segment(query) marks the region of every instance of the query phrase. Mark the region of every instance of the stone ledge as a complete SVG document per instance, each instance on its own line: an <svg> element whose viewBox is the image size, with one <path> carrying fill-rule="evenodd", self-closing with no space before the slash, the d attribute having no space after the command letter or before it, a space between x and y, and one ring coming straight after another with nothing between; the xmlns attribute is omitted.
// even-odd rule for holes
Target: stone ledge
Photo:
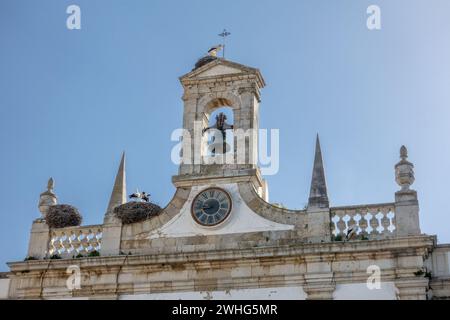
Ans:
<svg viewBox="0 0 450 320"><path fill-rule="evenodd" d="M394 239L351 242L337 243L297 244L291 246L287 245L278 247L263 247L247 249L222 250L199 252L192 252L165 254L141 255L121 256L91 257L76 259L52 260L34 260L18 262L9 262L8 265L12 272L25 272L33 270L52 269L64 269L71 264L77 264L83 267L100 267L107 265L111 267L123 265L125 258L128 265L173 263L178 263L204 261L247 259L255 259L267 257L291 257L308 255L310 263L315 259L319 262L323 262L324 255L330 257L330 261L336 261L336 256L347 253L360 253L363 255L380 253L383 251L391 251L400 253L406 250L415 250L410 255L416 255L420 253L416 250L423 250L425 254L432 249L435 243L435 236L416 236Z"/></svg>
<svg viewBox="0 0 450 320"><path fill-rule="evenodd" d="M177 175L172 177L173 184L177 187L190 187L194 185L200 185L214 183L230 183L249 182L253 182L255 185L262 186L262 178L260 173L258 169L246 169L244 170L239 170L239 172L234 172L233 175L229 175L224 171L223 173L215 175L199 175L195 174Z"/></svg>

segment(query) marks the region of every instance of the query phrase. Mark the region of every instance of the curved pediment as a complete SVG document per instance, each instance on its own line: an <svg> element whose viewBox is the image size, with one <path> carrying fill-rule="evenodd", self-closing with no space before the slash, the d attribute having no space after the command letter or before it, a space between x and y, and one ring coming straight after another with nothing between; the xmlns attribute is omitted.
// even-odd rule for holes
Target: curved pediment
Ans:
<svg viewBox="0 0 450 320"><path fill-rule="evenodd" d="M134 255L157 250L163 252L177 251L178 243L185 243L179 249L185 250L188 243L198 243L199 247L211 245L218 246L217 249L235 244L243 245L247 242L252 243L267 243L275 241L300 241L304 237L299 237L300 228L304 228L304 220L305 216L303 211L295 211L278 208L267 203L258 195L250 183L224 183L226 184L201 185L193 186L189 189L177 190L177 193L160 215L146 221L123 226L121 250L125 252L131 251ZM191 211L193 199L205 189L211 187L218 187L227 191L232 198L233 208L227 220L215 227L207 227L200 225L194 220Z"/></svg>
<svg viewBox="0 0 450 320"><path fill-rule="evenodd" d="M227 191L232 200L233 206L229 218L219 225L212 227L206 227L199 224L193 219L191 212L191 205L194 197L205 189L213 186L193 186L188 199L181 209L179 214L174 217L166 224L160 228L152 231L148 234L148 239L154 239L164 237L181 237L200 236L247 233L265 231L271 231L290 230L295 229L293 225L272 221L251 210L240 195L237 183L219 185L220 187Z"/></svg>

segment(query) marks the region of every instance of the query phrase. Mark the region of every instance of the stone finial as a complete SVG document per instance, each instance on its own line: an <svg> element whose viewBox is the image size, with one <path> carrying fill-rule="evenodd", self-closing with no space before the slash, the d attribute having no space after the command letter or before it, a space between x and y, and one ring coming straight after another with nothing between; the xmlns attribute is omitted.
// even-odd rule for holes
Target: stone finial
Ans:
<svg viewBox="0 0 450 320"><path fill-rule="evenodd" d="M57 204L57 197L54 193L53 188L54 190L54 182L53 178L50 177L47 184L47 191L44 192L40 194L40 198L38 207L44 219L48 213L49 207Z"/></svg>
<svg viewBox="0 0 450 320"><path fill-rule="evenodd" d="M50 177L47 184L47 188L49 192L53 192L54 186L54 181L52 177Z"/></svg>
<svg viewBox="0 0 450 320"><path fill-rule="evenodd" d="M308 207L329 208L329 202L327 193L327 189L321 150L319 137L317 133L316 142L315 155L313 169L311 184L309 200L308 201Z"/></svg>
<svg viewBox="0 0 450 320"><path fill-rule="evenodd" d="M406 160L408 156L408 152L406 147L403 144L400 149L400 157L402 160Z"/></svg>
<svg viewBox="0 0 450 320"><path fill-rule="evenodd" d="M407 148L403 145L400 149L400 156L401 160L395 165L395 170L396 180L397 184L401 187L401 191L410 191L410 186L414 183L415 179L414 174L414 165L407 160L408 156Z"/></svg>
<svg viewBox="0 0 450 320"><path fill-rule="evenodd" d="M126 191L126 182L125 159L125 152L123 152L121 160L114 184L106 214L112 214L115 207L122 204L126 203L127 192Z"/></svg>

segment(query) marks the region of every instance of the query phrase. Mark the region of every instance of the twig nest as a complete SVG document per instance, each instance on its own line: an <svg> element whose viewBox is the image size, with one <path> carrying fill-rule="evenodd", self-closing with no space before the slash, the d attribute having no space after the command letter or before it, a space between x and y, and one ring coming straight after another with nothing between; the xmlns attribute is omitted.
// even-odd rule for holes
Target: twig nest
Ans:
<svg viewBox="0 0 450 320"><path fill-rule="evenodd" d="M217 57L212 56L208 55L206 56L201 58L197 61L193 70L194 70L201 67L202 66L212 61L217 60Z"/></svg>
<svg viewBox="0 0 450 320"><path fill-rule="evenodd" d="M123 224L128 224L143 221L151 218L158 215L162 210L158 205L152 203L142 202L129 202L118 206L114 208L114 214L121 220Z"/></svg>
<svg viewBox="0 0 450 320"><path fill-rule="evenodd" d="M81 225L82 221L82 217L76 208L70 205L60 204L58 205L54 205L49 207L48 212L45 219L47 223L50 228L61 228L68 227L77 226Z"/></svg>

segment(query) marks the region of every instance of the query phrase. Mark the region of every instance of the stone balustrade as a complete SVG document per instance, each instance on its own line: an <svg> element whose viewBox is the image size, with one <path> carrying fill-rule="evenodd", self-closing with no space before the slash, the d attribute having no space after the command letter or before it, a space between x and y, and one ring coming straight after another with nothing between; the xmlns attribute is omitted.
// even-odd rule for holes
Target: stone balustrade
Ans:
<svg viewBox="0 0 450 320"><path fill-rule="evenodd" d="M70 227L58 229L51 229L50 232L51 235L49 243L48 252L49 256L57 255L64 258L70 258L75 257L80 254L85 255L95 251L100 252L102 239L102 225L92 225L90 226Z"/></svg>
<svg viewBox="0 0 450 320"><path fill-rule="evenodd" d="M384 204L377 204L354 206L338 207L330 208L332 233L335 237L341 235L339 236L345 237L349 228L354 225L358 226L356 233L360 238L364 237L368 239L376 239L387 238L396 236L396 224L395 203L386 203Z"/></svg>

